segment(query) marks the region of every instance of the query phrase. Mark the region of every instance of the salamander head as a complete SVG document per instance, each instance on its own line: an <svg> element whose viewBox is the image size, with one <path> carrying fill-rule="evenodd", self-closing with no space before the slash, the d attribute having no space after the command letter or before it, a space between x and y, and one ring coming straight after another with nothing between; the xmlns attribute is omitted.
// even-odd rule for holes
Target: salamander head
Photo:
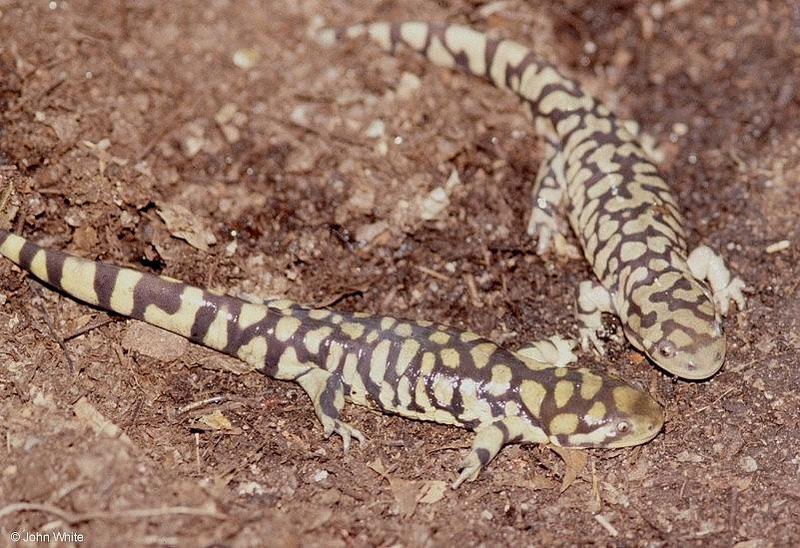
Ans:
<svg viewBox="0 0 800 548"><path fill-rule="evenodd" d="M643 444L654 438L663 426L664 416L661 406L647 394L613 377L602 377L584 369L578 369L563 379L574 386L571 397L559 408L558 385L555 392L553 406L545 406L542 420L551 443L563 447L591 447L614 448Z"/></svg>
<svg viewBox="0 0 800 548"><path fill-rule="evenodd" d="M708 295L705 288L693 279L682 276L673 282L656 285L645 295L640 293L634 301L642 313L637 319L629 315L626 327L629 339L639 346L656 364L672 374L685 379L700 380L711 377L722 367L726 352L726 340L712 300Z"/></svg>

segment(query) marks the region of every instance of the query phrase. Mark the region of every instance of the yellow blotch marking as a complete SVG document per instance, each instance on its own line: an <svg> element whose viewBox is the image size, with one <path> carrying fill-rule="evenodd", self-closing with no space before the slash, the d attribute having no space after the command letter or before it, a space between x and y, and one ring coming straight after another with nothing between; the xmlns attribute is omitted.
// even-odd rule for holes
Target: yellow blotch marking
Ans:
<svg viewBox="0 0 800 548"><path fill-rule="evenodd" d="M31 261L30 270L34 275L43 281L49 282L46 266L46 251L40 248L34 255Z"/></svg>
<svg viewBox="0 0 800 548"><path fill-rule="evenodd" d="M304 344L310 353L315 354L319 353L320 346L323 340L330 336L333 330L330 326L324 326L314 330L307 332L303 340Z"/></svg>
<svg viewBox="0 0 800 548"><path fill-rule="evenodd" d="M397 386L397 394L400 407L407 409L412 401L410 389L410 382L408 377L403 377L399 379Z"/></svg>
<svg viewBox="0 0 800 548"><path fill-rule="evenodd" d="M569 370L566 367L556 368L555 375L558 377L562 377L566 376Z"/></svg>
<svg viewBox="0 0 800 548"><path fill-rule="evenodd" d="M568 434L574 433L578 425L578 415L571 413L563 413L557 415L551 420L549 431L551 435Z"/></svg>
<svg viewBox="0 0 800 548"><path fill-rule="evenodd" d="M352 339L357 339L363 334L365 330L365 326L362 324L348 322L344 322L340 327L341 331L346 335Z"/></svg>
<svg viewBox="0 0 800 548"><path fill-rule="evenodd" d="M441 409L435 409L428 414L434 422L441 424L452 424L456 423L456 418L451 412Z"/></svg>
<svg viewBox="0 0 800 548"><path fill-rule="evenodd" d="M433 323L433 322L425 320L418 320L415 322L417 326L425 328L429 327L434 324Z"/></svg>
<svg viewBox="0 0 800 548"><path fill-rule="evenodd" d="M431 39L426 53L428 58L432 63L445 67L454 67L455 61L453 57L438 37L433 37Z"/></svg>
<svg viewBox="0 0 800 548"><path fill-rule="evenodd" d="M497 365L492 368L491 375L491 381L487 388L487 392L492 395L497 396L501 395L508 391L512 377L512 371L508 366L502 365Z"/></svg>
<svg viewBox="0 0 800 548"><path fill-rule="evenodd" d="M300 320L291 316L287 316L281 318L277 323L275 329L275 336L280 342L285 342L295 334L301 324Z"/></svg>
<svg viewBox="0 0 800 548"><path fill-rule="evenodd" d="M342 315L333 313L330 319L330 323L338 324L342 323L344 319Z"/></svg>
<svg viewBox="0 0 800 548"><path fill-rule="evenodd" d="M465 343L471 342L477 340L481 338L480 335L476 334L476 333L468 331L465 331L461 333L459 337L462 342L467 342Z"/></svg>
<svg viewBox="0 0 800 548"><path fill-rule="evenodd" d="M581 397L586 400L590 400L594 398L601 389L603 382L601 377L597 375L587 372L582 373L582 378L580 392Z"/></svg>
<svg viewBox="0 0 800 548"><path fill-rule="evenodd" d="M180 306L178 310L175 314L170 314L153 304L148 305L144 313L144 320L148 323L168 330L188 338L191 334L191 329L200 306L204 304L203 291L194 287L185 287L180 294ZM66 272L62 279L70 278L73 279L73 274L67 275ZM70 291L65 288L65 291Z"/></svg>
<svg viewBox="0 0 800 548"><path fill-rule="evenodd" d="M535 417L539 417L542 402L547 393L546 388L538 382L530 380L524 380L520 387L520 395L524 404Z"/></svg>
<svg viewBox="0 0 800 548"><path fill-rule="evenodd" d="M438 376L434 382L433 390L434 396L440 405L448 406L452 401L454 390L452 380L448 377L442 376Z"/></svg>
<svg viewBox="0 0 800 548"><path fill-rule="evenodd" d="M20 260L20 253L22 248L25 243L25 239L14 234L8 234L7 238L0 247L0 252L14 263L19 264Z"/></svg>
<svg viewBox="0 0 800 548"><path fill-rule="evenodd" d="M269 300L267 306L270 308L281 310L285 310L290 308L295 304L293 301L286 299L279 299L275 300Z"/></svg>
<svg viewBox="0 0 800 548"><path fill-rule="evenodd" d="M309 365L303 364L298 360L295 349L290 346L284 350L279 359L277 365L277 370L275 378L282 380L293 380L309 369Z"/></svg>
<svg viewBox="0 0 800 548"><path fill-rule="evenodd" d="M394 390L390 384L386 382L382 382L380 385L380 389L378 399L384 409L393 409Z"/></svg>
<svg viewBox="0 0 800 548"><path fill-rule="evenodd" d="M441 331L435 331L429 336L429 340L437 344L443 345L448 343L450 339L450 335L448 333Z"/></svg>
<svg viewBox="0 0 800 548"><path fill-rule="evenodd" d="M593 104L592 100L586 95L576 97L572 94L566 93L560 90L556 90L548 94L541 99L539 103L539 110L542 114L546 115L550 114L553 110L558 109L562 111L571 112L577 111L583 109L588 109L592 108Z"/></svg>
<svg viewBox="0 0 800 548"><path fill-rule="evenodd" d="M554 397L556 405L559 408L564 407L568 403L574 392L574 385L569 381L560 381L555 384Z"/></svg>
<svg viewBox="0 0 800 548"><path fill-rule="evenodd" d="M634 242L626 242L622 244L620 254L622 261L632 261L637 259L647 252L647 246L641 242L636 241Z"/></svg>
<svg viewBox="0 0 800 548"><path fill-rule="evenodd" d="M446 348L440 351L440 356L442 360L444 366L450 368L455 368L459 367L460 359L458 351L452 348Z"/></svg>
<svg viewBox="0 0 800 548"><path fill-rule="evenodd" d="M391 328L396 322L397 321L393 318L389 317L385 317L381 319L380 324L380 329L385 330L385 331L391 329Z"/></svg>
<svg viewBox="0 0 800 548"><path fill-rule="evenodd" d="M203 344L211 348L218 350L224 349L228 341L228 319L230 314L226 307L218 309L212 322L209 326L203 338Z"/></svg>
<svg viewBox="0 0 800 548"><path fill-rule="evenodd" d="M429 27L427 23L417 22L410 22L400 25L400 36L410 47L416 50L421 50L425 45ZM389 32L387 28L387 36Z"/></svg>
<svg viewBox="0 0 800 548"><path fill-rule="evenodd" d="M420 344L416 341L412 339L406 339L403 343L400 350L395 367L395 370L398 376L402 376L405 371L413 359L417 354L420 348Z"/></svg>
<svg viewBox="0 0 800 548"><path fill-rule="evenodd" d="M402 337L408 337L412 336L413 331L411 325L407 323L399 323L394 329L394 333Z"/></svg>
<svg viewBox="0 0 800 548"><path fill-rule="evenodd" d="M461 421L468 421L477 420L482 423L491 422L493 418L491 407L488 401L484 398L477 398L477 387L475 381L468 379L463 379L458 389L462 399L463 411L459 418Z"/></svg>
<svg viewBox="0 0 800 548"><path fill-rule="evenodd" d="M337 370L342 361L345 354L345 349L341 344L333 340L329 345L328 349L328 353L325 364L325 370L332 372Z"/></svg>
<svg viewBox="0 0 800 548"><path fill-rule="evenodd" d="M391 342L388 340L383 340L374 349L371 357L369 375L370 379L377 385L381 385L384 380L388 357L389 351L391 347Z"/></svg>
<svg viewBox="0 0 800 548"><path fill-rule="evenodd" d="M462 26L455 25L447 28L445 32L445 41L450 47L450 49L456 51L460 48L466 56L468 61L469 70L475 74L482 75L486 72L485 59L486 36L483 34Z"/></svg>
<svg viewBox="0 0 800 548"><path fill-rule="evenodd" d="M142 274L130 269L121 269L118 274L113 287L110 299L110 308L121 315L130 315L134 307L134 289L136 285L143 276Z"/></svg>
<svg viewBox="0 0 800 548"><path fill-rule="evenodd" d="M632 414L642 411L638 408L641 403L641 400L644 394L628 386L619 386L614 388L612 393L614 402L619 410L625 413Z"/></svg>
<svg viewBox="0 0 800 548"><path fill-rule="evenodd" d="M265 366L265 359L268 348L266 338L259 336L253 338L244 345L240 346L237 352L237 356L243 361L254 366L258 369L263 369Z"/></svg>
<svg viewBox="0 0 800 548"><path fill-rule="evenodd" d="M96 275L96 266L94 262L74 257L66 257L64 264L60 286L65 292L78 298L90 304L97 305L99 302L95 291L93 282ZM54 279L53 283L58 283Z"/></svg>
<svg viewBox="0 0 800 548"><path fill-rule="evenodd" d="M420 376L417 380L416 384L415 393L416 404L426 411L426 419L427 417L427 411L431 409L432 405L430 401L426 392L426 377Z"/></svg>
<svg viewBox="0 0 800 548"><path fill-rule="evenodd" d="M420 369L421 374L425 376L430 375L433 370L436 360L435 354L426 351L423 355L421 364Z"/></svg>
<svg viewBox="0 0 800 548"><path fill-rule="evenodd" d="M367 405L367 390L360 375L357 371L357 366L358 362L357 355L349 352L345 359L342 375L343 381L350 386L349 399L356 404L363 405Z"/></svg>
<svg viewBox="0 0 800 548"><path fill-rule="evenodd" d="M238 321L239 329L245 329L263 320L266 316L268 312L268 308L265 306L248 303L242 305Z"/></svg>
<svg viewBox="0 0 800 548"><path fill-rule="evenodd" d="M352 314L354 318L363 319L369 318L373 315L372 314L367 312L356 312Z"/></svg>
<svg viewBox="0 0 800 548"><path fill-rule="evenodd" d="M567 134L578 126L580 122L580 115L574 114L558 122L556 129L559 135L565 135Z"/></svg>
<svg viewBox="0 0 800 548"><path fill-rule="evenodd" d="M489 72L492 80L499 88L507 88L506 79L506 66L517 67L529 50L516 42L504 40L497 45Z"/></svg>
<svg viewBox="0 0 800 548"><path fill-rule="evenodd" d="M504 412L507 417L519 415L521 410L518 404L514 401L507 401L504 406Z"/></svg>
<svg viewBox="0 0 800 548"><path fill-rule="evenodd" d="M373 330L366 336L365 340L367 344L371 344L376 340L378 339L379 335L378 331Z"/></svg>
<svg viewBox="0 0 800 548"><path fill-rule="evenodd" d="M475 346L469 351L474 363L474 366L478 369L485 367L497 347L494 343L482 343Z"/></svg>
<svg viewBox="0 0 800 548"><path fill-rule="evenodd" d="M309 318L316 320L322 320L330 316L331 312L325 309L313 309L308 312Z"/></svg>
<svg viewBox="0 0 800 548"><path fill-rule="evenodd" d="M593 425L598 423L602 421L605 417L606 413L606 407L604 403L600 401L596 401L591 407L586 414L585 421L586 419L587 424Z"/></svg>

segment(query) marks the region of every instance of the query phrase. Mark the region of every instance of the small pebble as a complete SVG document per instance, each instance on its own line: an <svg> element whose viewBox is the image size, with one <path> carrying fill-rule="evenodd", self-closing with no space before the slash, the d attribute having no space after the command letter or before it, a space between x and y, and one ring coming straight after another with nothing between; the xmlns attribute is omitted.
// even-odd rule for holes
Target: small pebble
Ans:
<svg viewBox="0 0 800 548"><path fill-rule="evenodd" d="M786 250L790 247L790 240L783 240L772 244L766 247L765 251L769 254L775 253Z"/></svg>
<svg viewBox="0 0 800 548"><path fill-rule="evenodd" d="M424 220L432 220L449 205L449 198L444 188L440 187L436 187L424 199L421 206L420 217Z"/></svg>
<svg viewBox="0 0 800 548"><path fill-rule="evenodd" d="M493 519L493 514L487 510L483 510L480 515L481 515L481 518L487 521L489 521Z"/></svg>
<svg viewBox="0 0 800 548"><path fill-rule="evenodd" d="M740 460L740 464L742 468L745 472L752 473L758 470L758 465L755 459L749 456L745 456Z"/></svg>
<svg viewBox="0 0 800 548"><path fill-rule="evenodd" d="M381 120L378 119L373 121L365 131L366 137L371 138L378 138L384 135L385 131L385 123Z"/></svg>
<svg viewBox="0 0 800 548"><path fill-rule="evenodd" d="M249 482L244 482L240 484L237 491L240 496L251 495L262 495L266 493L266 491L262 485L256 482L251 481Z"/></svg>
<svg viewBox="0 0 800 548"><path fill-rule="evenodd" d="M257 64L259 60L259 53L252 49L247 48L243 49L240 49L235 52L232 59L235 65L240 68L246 70L251 68Z"/></svg>
<svg viewBox="0 0 800 548"><path fill-rule="evenodd" d="M323 481L327 479L329 474L327 470L324 470L320 469L315 472L313 476L313 480L318 483Z"/></svg>

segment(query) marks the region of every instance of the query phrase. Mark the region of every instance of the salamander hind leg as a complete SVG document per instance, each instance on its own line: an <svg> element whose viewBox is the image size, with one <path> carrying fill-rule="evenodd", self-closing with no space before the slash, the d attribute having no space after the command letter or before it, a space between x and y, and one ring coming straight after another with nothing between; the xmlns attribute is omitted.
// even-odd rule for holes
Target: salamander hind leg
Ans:
<svg viewBox="0 0 800 548"><path fill-rule="evenodd" d="M610 293L601 284L591 281L584 281L579 284L579 288L577 304L577 316L581 348L585 351L589 349L590 344L601 356L604 352L604 348L599 336L603 332L602 316L603 312L616 313Z"/></svg>
<svg viewBox="0 0 800 548"><path fill-rule="evenodd" d="M564 198L566 184L563 173L564 169L564 159L558 148L548 142L545 146L545 155L538 172L532 193L532 211L527 230L529 235L537 238L537 255L545 255L552 247L558 255L572 256L577 254L577 250L572 251L564 236L567 229L564 220L560 218L558 211Z"/></svg>
<svg viewBox="0 0 800 548"><path fill-rule="evenodd" d="M316 368L310 368L295 379L312 400L316 414L323 426L326 438L335 433L342 437L344 450L348 451L353 437L360 442L365 442L365 438L361 432L338 417L344 405L344 391L341 379L325 370Z"/></svg>
<svg viewBox="0 0 800 548"><path fill-rule="evenodd" d="M547 437L541 429L535 427L519 417L512 416L504 418L494 422L480 426L475 430L475 437L470 451L463 460L460 466L461 472L458 478L452 483L451 488L456 489L466 481L474 481L478 476L481 469L491 461L506 444L522 442L527 443L547 443Z"/></svg>
<svg viewBox="0 0 800 548"><path fill-rule="evenodd" d="M732 277L721 256L706 246L698 246L688 257L687 264L692 274L699 280L707 280L713 293L713 298L717 309L723 316L728 314L730 301L734 301L741 311L745 305L745 298L743 294L745 283L738 277Z"/></svg>

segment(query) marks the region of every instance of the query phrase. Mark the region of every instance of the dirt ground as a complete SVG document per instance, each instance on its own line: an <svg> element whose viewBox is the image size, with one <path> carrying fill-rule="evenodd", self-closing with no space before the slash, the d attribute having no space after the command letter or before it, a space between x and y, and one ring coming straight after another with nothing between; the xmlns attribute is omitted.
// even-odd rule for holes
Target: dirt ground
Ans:
<svg viewBox="0 0 800 548"><path fill-rule="evenodd" d="M589 452L588 464L564 493L559 490L566 464L549 448L508 446L475 482L457 491L437 491L438 481L452 481L470 433L348 407L345 416L370 439L343 455L340 439L325 440L306 396L295 386L243 371L239 363L73 301L30 280L5 259L0 268L0 546L11 544L12 534L81 533L86 545L227 545L410 546L554 544L776 546L800 543L800 154L800 6L790 1L436 1L90 1L0 0L0 168L15 183L11 227L47 246L170 276L232 294L285 295L302 302L437 321L483 333L513 348L556 333L574 336L574 287L591 273L584 262L539 258L526 232L530 186L541 157L537 137L514 96L466 76L433 67L410 54L392 58L361 42L323 51L308 39L309 27L371 20L448 20L496 30L528 44L575 76L621 115L639 120L665 153L662 166L687 216L692 245L703 242L718 249L750 288L748 306L726 319L730 355L722 372L706 383L679 382L656 369L624 343L612 343L605 358L580 357L584 362L647 388L668 410L664 432L643 448ZM446 188L447 206L428 199Z"/></svg>

